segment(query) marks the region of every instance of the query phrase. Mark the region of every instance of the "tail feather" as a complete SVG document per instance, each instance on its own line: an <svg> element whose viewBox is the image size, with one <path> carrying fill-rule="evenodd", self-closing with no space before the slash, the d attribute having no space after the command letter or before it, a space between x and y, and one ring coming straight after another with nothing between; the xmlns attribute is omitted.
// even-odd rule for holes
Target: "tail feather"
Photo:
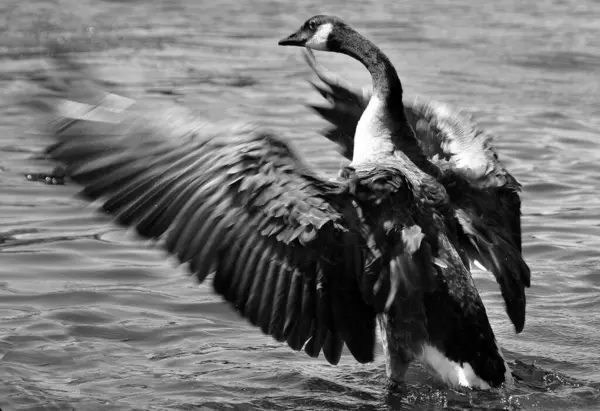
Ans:
<svg viewBox="0 0 600 411"><path fill-rule="evenodd" d="M477 387L482 388L497 387L506 382L509 371L499 348L484 305L474 284L462 265L459 256L453 248L449 239L440 235L438 247L442 258L449 264L449 268L438 268L441 276L444 280L435 291L424 295L427 311L428 329L430 334L429 343L424 346L422 361L436 371L442 379L455 385Z"/></svg>

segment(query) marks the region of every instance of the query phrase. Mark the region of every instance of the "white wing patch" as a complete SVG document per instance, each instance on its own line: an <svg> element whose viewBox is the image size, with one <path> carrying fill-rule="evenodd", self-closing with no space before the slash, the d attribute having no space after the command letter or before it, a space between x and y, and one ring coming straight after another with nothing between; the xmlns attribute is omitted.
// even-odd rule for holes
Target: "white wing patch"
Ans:
<svg viewBox="0 0 600 411"><path fill-rule="evenodd" d="M332 23L327 23L320 26L319 27L312 37L308 39L304 46L311 49L323 51L327 51L327 42L330 35L333 29Z"/></svg>

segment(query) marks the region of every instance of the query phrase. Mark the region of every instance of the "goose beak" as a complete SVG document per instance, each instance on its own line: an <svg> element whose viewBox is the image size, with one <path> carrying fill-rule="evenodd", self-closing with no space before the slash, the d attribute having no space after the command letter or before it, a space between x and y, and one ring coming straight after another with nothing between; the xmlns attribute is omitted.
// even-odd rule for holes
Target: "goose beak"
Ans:
<svg viewBox="0 0 600 411"><path fill-rule="evenodd" d="M298 31L285 38L281 39L278 43L278 45L283 46L296 46L300 47L304 46L307 40L308 40L304 35L303 31Z"/></svg>

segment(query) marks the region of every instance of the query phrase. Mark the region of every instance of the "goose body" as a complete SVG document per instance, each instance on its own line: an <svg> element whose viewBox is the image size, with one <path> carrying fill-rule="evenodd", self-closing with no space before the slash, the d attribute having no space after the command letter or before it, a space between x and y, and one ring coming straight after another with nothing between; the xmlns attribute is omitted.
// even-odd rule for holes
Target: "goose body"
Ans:
<svg viewBox="0 0 600 411"><path fill-rule="evenodd" d="M420 176L422 190L447 199L433 205L449 229L456 233L444 247L451 247L458 252L467 270L470 266L470 260L481 260L495 274L505 300L507 311L517 332L521 332L525 319L525 288L530 286L530 271L521 254L519 184L501 165L487 138L477 131L470 130L442 106L431 103L406 109L403 102L403 90L394 66L379 48L337 17L320 15L307 20L299 30L283 40L279 44L308 48L307 61L327 87L315 85L318 91L332 103L333 107L311 106L333 125L324 135L340 145L343 153L353 164L370 159L370 147L377 147L381 153L395 153L395 158L403 160L399 167L411 175L417 170L428 178ZM336 76L319 67L309 49L346 54L362 63L372 75L372 88L354 89ZM445 381L482 380L477 377L469 378L464 376L478 374L464 367L465 361L449 358L449 352L424 344L415 356L436 370ZM478 304L479 297L465 295L464 306L450 313L441 313L436 308L429 309L427 319L428 333L435 334L437 327L444 326L437 320L453 318L455 327L464 328L474 326L465 314L470 304ZM397 325L389 315L381 315L382 341L389 358L388 375L403 374L405 367L397 366L397 374L390 356L392 341L402 337L392 335ZM448 292L456 292L463 284L452 284ZM456 359L465 353L454 353Z"/></svg>
<svg viewBox="0 0 600 411"><path fill-rule="evenodd" d="M102 201L102 211L113 216L117 224L134 228L141 236L154 240L174 256L202 283L213 272L213 289L241 315L269 336L315 358L322 353L330 364L338 364L344 345L359 363L374 361L377 321L382 325L388 377L402 382L408 365L415 360L423 360L451 387L490 388L510 381L510 371L502 356L476 288L455 247L456 228L448 224L449 202L443 187L411 161L403 152L380 148L390 142L365 147L367 154L341 170L337 180L327 180L313 172L282 138L251 124L209 123L199 114L178 105L155 107L152 102L127 98L102 87L64 50L56 46L50 52L52 62L46 76L32 77L33 88L22 96L22 105L33 108L43 121L47 157L63 165L67 176L82 187L83 198Z"/></svg>
<svg viewBox="0 0 600 411"><path fill-rule="evenodd" d="M522 255L521 238L521 213L520 184L504 167L492 145L492 136L477 128L467 116L439 102L425 101L403 102L401 93L394 95L388 103L389 109L384 115L388 123L395 118L406 121L416 137L420 149L428 161L416 161L417 165L443 185L450 199L453 217L458 223L459 239L456 245L468 267L473 262L478 262L493 273L499 284L506 304L506 309L517 333L521 332L525 324L526 301L525 288L530 287L530 271ZM339 145L342 155L351 160L355 159L357 153L364 149L356 146L355 136L364 136L377 127L371 124L374 117L372 113L374 105L381 105L381 101L374 93L372 87L356 88L334 73L328 71L317 62L307 45L306 61L324 84L312 84L332 105L328 107L311 105L313 109L332 125L322 133L329 139ZM344 31L332 29L328 31L339 37L327 40L318 50L336 52L337 43L343 42ZM404 141L392 140L396 150L405 150ZM363 47L370 42L363 38L359 46ZM345 25L338 18L331 25ZM378 120L379 125L386 124L385 120ZM327 41L333 45L328 48ZM373 78L374 83L379 79Z"/></svg>

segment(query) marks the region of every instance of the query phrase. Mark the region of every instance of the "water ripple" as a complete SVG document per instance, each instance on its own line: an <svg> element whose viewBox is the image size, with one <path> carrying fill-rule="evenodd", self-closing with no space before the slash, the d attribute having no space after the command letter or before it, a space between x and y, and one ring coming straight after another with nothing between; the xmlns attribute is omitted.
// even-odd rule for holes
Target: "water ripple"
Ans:
<svg viewBox="0 0 600 411"><path fill-rule="evenodd" d="M213 3L178 0L168 2L39 0L27 3L8 0L0 5L5 20L0 38L0 113L0 260L0 407L5 410L302 410L482 409L491 410L596 410L600 401L600 349L597 343L600 296L600 182L598 136L600 125L600 42L597 35L598 2L566 0L474 2L336 2L271 0L255 4L228 0ZM320 99L307 82L311 75L297 50L276 47L276 41L314 13L337 13L375 40L396 64L408 97L434 98L468 110L482 127L494 134L501 158L523 185L523 251L532 270L532 287L528 294L528 317L524 332L515 336L493 276L476 270L473 274L498 338L519 380L514 388L481 393L458 393L440 386L418 364L410 370L406 387L389 387L380 355L373 364L359 365L345 355L337 368L290 350L258 332L213 293L209 283L198 287L173 260L129 231L118 229L77 196L73 185L47 185L25 180L26 173L49 173L55 165L32 157L40 153L39 137L30 132L30 114L12 105L11 94L19 89L23 73L38 73L43 67L40 40L61 35L80 45L83 58L98 69L99 77L132 95L159 101L175 101L201 111L208 118L252 119L286 135L315 168L332 175L344 162L331 143L317 134L326 124L303 105ZM320 53L317 59L359 85L369 83L368 72L349 57Z"/></svg>

